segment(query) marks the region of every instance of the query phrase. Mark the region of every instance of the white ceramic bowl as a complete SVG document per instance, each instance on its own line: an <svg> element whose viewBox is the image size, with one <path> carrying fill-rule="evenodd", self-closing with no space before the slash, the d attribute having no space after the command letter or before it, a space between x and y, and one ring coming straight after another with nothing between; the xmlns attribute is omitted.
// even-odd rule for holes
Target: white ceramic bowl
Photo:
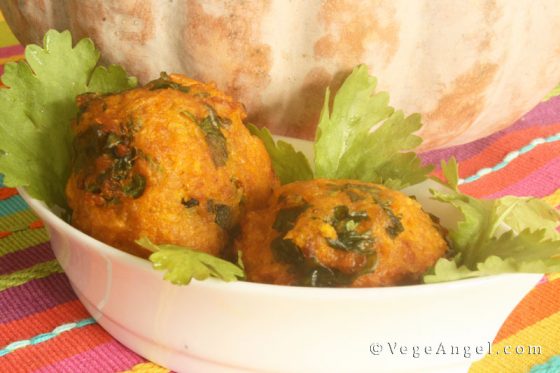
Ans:
<svg viewBox="0 0 560 373"><path fill-rule="evenodd" d="M193 281L189 286L176 286L162 280L162 273L153 270L149 262L117 250L80 232L59 218L44 205L21 191L25 199L46 224L51 236L51 246L79 298L98 323L123 344L150 360L177 371L190 373L239 372L466 372L472 362L483 357L503 322L515 306L543 276L534 274L512 274L438 284L366 289L337 289L290 287L239 282L227 283L213 280ZM446 225L452 225L455 218L447 206L428 200L427 185L423 184L408 191L417 196L427 210L438 214ZM306 146L302 141L295 145Z"/></svg>

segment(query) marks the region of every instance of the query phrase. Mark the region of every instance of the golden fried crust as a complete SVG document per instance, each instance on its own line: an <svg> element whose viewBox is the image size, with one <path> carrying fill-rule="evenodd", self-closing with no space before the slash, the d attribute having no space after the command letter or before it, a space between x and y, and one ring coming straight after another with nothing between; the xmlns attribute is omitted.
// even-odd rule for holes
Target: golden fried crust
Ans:
<svg viewBox="0 0 560 373"><path fill-rule="evenodd" d="M137 255L145 256L149 253L133 242L144 235L156 243L169 243L191 247L216 255L221 254L231 231L238 223L241 210L256 207L264 204L277 184L267 152L260 140L250 134L242 122L246 115L243 106L216 89L214 85L200 83L179 75L163 76L143 87L107 96L85 95L78 97L79 117L72 129L75 135L74 147L76 155L72 174L66 188L68 202L73 211L72 224L86 233L116 247Z"/></svg>
<svg viewBox="0 0 560 373"><path fill-rule="evenodd" d="M269 201L269 208L249 213L242 224L241 234L236 243L236 249L242 251L244 264L248 279L257 282L292 285L371 287L413 283L418 281L423 273L445 254L448 247L443 235L442 228L425 213L418 202L401 193L379 185L351 180L329 180L320 179L287 184L277 189Z"/></svg>

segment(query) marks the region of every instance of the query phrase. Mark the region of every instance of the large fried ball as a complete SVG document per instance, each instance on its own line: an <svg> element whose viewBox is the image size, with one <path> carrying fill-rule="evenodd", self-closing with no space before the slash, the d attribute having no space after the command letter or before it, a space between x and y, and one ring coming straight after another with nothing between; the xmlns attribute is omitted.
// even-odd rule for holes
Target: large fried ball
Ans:
<svg viewBox="0 0 560 373"><path fill-rule="evenodd" d="M261 141L250 134L242 122L246 115L243 106L216 89L214 85L200 83L180 75L163 75L142 87L111 95L83 95L77 98L80 114L73 127L75 156L73 168L66 190L69 205L73 211L72 224L89 235L116 247L140 256L148 256L148 252L134 242L144 235L153 242L182 245L221 256L243 209L252 209L266 202L277 182L272 169L270 159Z"/></svg>
<svg viewBox="0 0 560 373"><path fill-rule="evenodd" d="M268 208L250 212L243 221L241 234L236 242L236 249L241 251L248 280L257 282L288 285L372 287L416 283L423 273L445 254L448 248L443 230L436 221L423 211L419 203L403 194L380 185L350 180L332 180L318 179L292 183L279 187L271 197Z"/></svg>

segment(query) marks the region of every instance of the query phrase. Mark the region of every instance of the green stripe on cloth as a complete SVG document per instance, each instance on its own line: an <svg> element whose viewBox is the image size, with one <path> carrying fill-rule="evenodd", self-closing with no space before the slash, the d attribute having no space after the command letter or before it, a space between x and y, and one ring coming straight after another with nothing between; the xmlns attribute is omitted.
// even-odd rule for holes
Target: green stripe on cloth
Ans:
<svg viewBox="0 0 560 373"><path fill-rule="evenodd" d="M0 231L10 232L28 227L30 223L37 221L38 217L30 210L27 210L18 212L5 216L0 216Z"/></svg>
<svg viewBox="0 0 560 373"><path fill-rule="evenodd" d="M8 254L14 252L49 241L49 237L47 232L44 227L40 229L30 229L18 232L15 233L1 239L0 240L0 256Z"/></svg>
<svg viewBox="0 0 560 373"><path fill-rule="evenodd" d="M0 47L10 46L19 44L19 42L15 36L14 36L6 22L0 22Z"/></svg>
<svg viewBox="0 0 560 373"><path fill-rule="evenodd" d="M557 86L551 91L543 98L543 101L546 101L552 98L560 95L560 84Z"/></svg>
<svg viewBox="0 0 560 373"><path fill-rule="evenodd" d="M56 260L51 260L51 261L40 263L32 267L5 275L0 276L0 291L13 287L22 285L32 280L43 278L56 273L62 273L63 271L59 264Z"/></svg>

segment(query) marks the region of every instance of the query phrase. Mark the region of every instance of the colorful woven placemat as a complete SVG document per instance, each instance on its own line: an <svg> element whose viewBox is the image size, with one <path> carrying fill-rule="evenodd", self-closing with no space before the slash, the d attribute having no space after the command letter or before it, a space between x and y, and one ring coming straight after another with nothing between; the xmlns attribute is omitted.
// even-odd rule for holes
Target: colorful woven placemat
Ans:
<svg viewBox="0 0 560 373"><path fill-rule="evenodd" d="M77 299L50 248L45 228L14 189L2 187L2 180L0 175L0 372L140 372L161 373L170 371L145 360L116 341L95 322ZM508 129L470 144L423 154L423 160L437 164L453 154L460 162L462 190L477 197L497 197L507 194L546 197L551 205L560 206L560 96L542 103ZM548 275L516 308L502 326L492 345L492 353L473 365L470 372L560 372L560 275ZM0 13L0 74L5 63L22 58L23 49L10 32ZM539 351L529 349L539 345ZM516 354L521 348L525 353ZM482 309L480 317L485 317Z"/></svg>

